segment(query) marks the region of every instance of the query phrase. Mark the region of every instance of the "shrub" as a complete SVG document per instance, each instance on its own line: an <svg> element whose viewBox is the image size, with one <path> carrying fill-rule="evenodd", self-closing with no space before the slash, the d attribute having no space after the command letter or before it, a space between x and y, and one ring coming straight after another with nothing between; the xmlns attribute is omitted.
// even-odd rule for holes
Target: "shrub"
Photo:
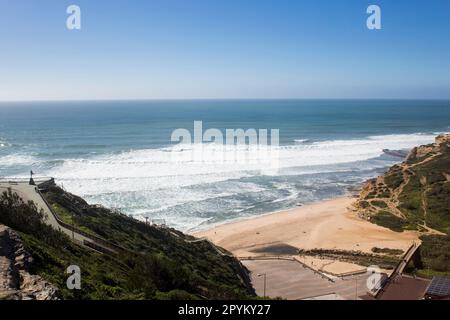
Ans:
<svg viewBox="0 0 450 320"><path fill-rule="evenodd" d="M397 217L386 211L382 211L377 214L371 217L371 221L379 225L390 229L397 232L402 232L407 225L406 221L402 219Z"/></svg>

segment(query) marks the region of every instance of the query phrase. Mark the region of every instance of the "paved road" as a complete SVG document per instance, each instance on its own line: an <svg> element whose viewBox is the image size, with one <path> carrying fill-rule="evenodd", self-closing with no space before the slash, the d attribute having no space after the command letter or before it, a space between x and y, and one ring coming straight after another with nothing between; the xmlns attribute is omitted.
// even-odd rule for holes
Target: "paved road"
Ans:
<svg viewBox="0 0 450 320"><path fill-rule="evenodd" d="M53 213L41 196L36 190L36 186L29 185L27 182L14 182L0 181L0 193L7 191L9 187L15 193L25 202L32 201L36 204L38 210L42 210L46 216L45 223L51 226L55 229L66 234L76 243L82 245L86 242L94 243L94 244L103 248L109 251L113 251L111 249L104 246L98 243L93 239L76 232L73 232L72 230L60 225Z"/></svg>
<svg viewBox="0 0 450 320"><path fill-rule="evenodd" d="M258 274L266 274L266 295L270 297L281 297L289 300L293 300L332 294L334 293L345 299L353 299L366 295L367 291L366 280L369 275L365 274L357 276L348 277L344 280L337 278L332 282L315 273L311 270L304 267L298 262L286 260L248 260L242 262L251 272L252 283L258 295L263 296L264 277L258 277Z"/></svg>

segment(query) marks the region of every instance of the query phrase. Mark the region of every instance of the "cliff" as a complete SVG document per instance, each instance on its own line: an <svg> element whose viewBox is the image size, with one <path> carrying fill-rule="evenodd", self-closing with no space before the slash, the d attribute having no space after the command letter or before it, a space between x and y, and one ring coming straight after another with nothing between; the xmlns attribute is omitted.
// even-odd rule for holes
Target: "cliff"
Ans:
<svg viewBox="0 0 450 320"><path fill-rule="evenodd" d="M383 175L366 183L361 192L355 206L360 216L372 222L399 232L406 230L415 230L422 235L424 259L428 260L430 269L445 273L450 271L450 143L450 133L436 137L435 143L414 148L402 163L391 168Z"/></svg>
<svg viewBox="0 0 450 320"><path fill-rule="evenodd" d="M27 267L30 273L45 281L39 285L47 289L51 283L62 299L240 299L251 298L255 295L250 283L248 272L238 260L223 250L206 241L199 240L172 229L148 225L122 214L103 207L90 205L81 198L66 192L55 185L49 185L42 194L60 220L72 226L72 216L75 229L112 248L114 252L98 250L94 247L76 244L66 235L43 223L43 212L38 212L33 203L25 203L12 192L0 194L0 223L7 226L8 239L14 238L14 242L8 240L8 248L20 237L24 250L33 262ZM81 290L71 290L66 287L67 276L66 270L69 265L78 265L81 271ZM10 270L6 267L17 262L17 257L9 250L3 255L8 258L0 270ZM15 293L5 289L5 298L28 298L26 294ZM25 282L18 283L16 278L8 288L25 290ZM36 294L30 298L41 299L47 298L43 291L42 295Z"/></svg>
<svg viewBox="0 0 450 320"><path fill-rule="evenodd" d="M387 173L375 179L370 180L365 186L362 191L356 205L361 216L374 222L398 231L407 230L417 230L424 233L441 234L447 234L450 230L450 135L443 135L436 137L436 143L414 148L409 154L404 162L389 169Z"/></svg>

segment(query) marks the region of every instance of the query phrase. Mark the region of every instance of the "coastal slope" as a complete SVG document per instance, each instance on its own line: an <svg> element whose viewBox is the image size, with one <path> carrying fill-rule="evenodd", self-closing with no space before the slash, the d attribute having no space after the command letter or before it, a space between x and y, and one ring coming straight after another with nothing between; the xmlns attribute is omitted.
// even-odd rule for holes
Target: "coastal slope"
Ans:
<svg viewBox="0 0 450 320"><path fill-rule="evenodd" d="M422 242L422 256L424 264L424 269L418 271L425 275L434 275L439 274L450 275L450 133L437 136L435 143L414 148L404 162L391 168L383 175L368 182L363 189L356 203L357 210L360 217L381 226L388 228L401 234L409 230L413 230L420 233Z"/></svg>
<svg viewBox="0 0 450 320"><path fill-rule="evenodd" d="M66 192L57 186L52 184L42 190L42 195L61 221L71 225L78 233L82 233L104 246L76 244L68 235L56 230L50 225L44 223L46 216L31 202L26 203L10 190L0 194L0 223L15 234L32 260L27 267L27 272L53 285L61 299L233 299L251 298L255 295L249 281L248 272L239 261L223 250L206 241L198 241L192 237L166 227L151 226L120 213L100 206L90 205L81 198ZM80 266L81 274L81 290L71 290L67 288L66 282L69 275L66 271L70 265ZM14 298L19 297L10 291L3 298ZM9 249L5 257L11 257Z"/></svg>
<svg viewBox="0 0 450 320"><path fill-rule="evenodd" d="M24 247L24 245L20 238L19 234L13 230L5 226L0 224L0 300L6 299L11 300L27 299L28 300L34 299L41 300L55 300L59 299L59 294L58 289L39 276L30 274L29 270L34 261L32 257Z"/></svg>

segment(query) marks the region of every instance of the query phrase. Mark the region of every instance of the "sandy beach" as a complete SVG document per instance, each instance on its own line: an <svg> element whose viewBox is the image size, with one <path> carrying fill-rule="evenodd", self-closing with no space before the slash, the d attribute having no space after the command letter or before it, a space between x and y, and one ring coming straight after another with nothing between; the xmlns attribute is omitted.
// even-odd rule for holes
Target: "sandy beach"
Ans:
<svg viewBox="0 0 450 320"><path fill-rule="evenodd" d="M417 232L408 232L398 233L371 223L360 218L350 209L354 198L348 197L341 197L271 214L221 225L208 230L195 233L196 237L206 237L216 244L227 249L239 257L244 257L268 255L264 248L276 245L283 247L290 246L300 249L309 249L320 248L325 249L356 250L369 253L373 247L406 250L418 237Z"/></svg>

